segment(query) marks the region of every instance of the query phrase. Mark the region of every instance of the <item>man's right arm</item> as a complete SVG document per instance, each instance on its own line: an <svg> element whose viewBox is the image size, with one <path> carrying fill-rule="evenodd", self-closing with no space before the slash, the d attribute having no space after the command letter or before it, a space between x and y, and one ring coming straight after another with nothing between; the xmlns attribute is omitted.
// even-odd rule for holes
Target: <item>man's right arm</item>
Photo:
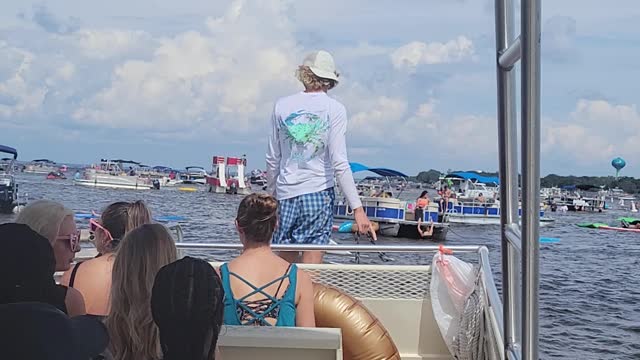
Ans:
<svg viewBox="0 0 640 360"><path fill-rule="evenodd" d="M278 122L275 105L274 108L271 120L271 131L268 140L268 147L266 155L267 179L267 192L275 197L276 194L276 182L279 171L281 158L281 153L279 137Z"/></svg>

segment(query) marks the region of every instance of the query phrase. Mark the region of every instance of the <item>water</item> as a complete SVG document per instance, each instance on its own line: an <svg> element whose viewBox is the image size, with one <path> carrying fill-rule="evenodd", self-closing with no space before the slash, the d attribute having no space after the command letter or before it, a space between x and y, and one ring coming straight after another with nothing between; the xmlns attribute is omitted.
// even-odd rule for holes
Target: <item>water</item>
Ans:
<svg viewBox="0 0 640 360"><path fill-rule="evenodd" d="M559 358L568 359L640 359L640 311L637 304L640 299L640 234L578 228L575 224L583 222L601 222L615 224L616 217L633 214L623 211L609 211L602 214L552 213L557 222L541 229L541 236L561 239L559 243L541 244L541 272L540 327L541 357L545 359ZM240 196L180 191L176 188L169 188L158 191L135 191L96 189L74 186L71 180L45 180L42 176L21 174L18 179L21 193L27 193L30 201L45 198L63 202L77 212L99 211L112 202L118 200L145 200L155 215L183 215L189 220L183 226L186 242L237 242L233 221ZM490 249L491 264L500 287L500 255L499 230L497 226L460 226L452 225L447 240L450 245L471 245L484 244ZM430 262L431 255L393 254L397 263L409 264ZM235 254L219 253L192 253L209 259L226 260ZM411 243L406 239L380 239L381 243ZM0 215L0 223L13 220L12 215ZM365 262L382 262L375 256L365 258ZM406 198L415 198L417 193L404 193ZM349 241L349 235L341 235L343 241Z"/></svg>

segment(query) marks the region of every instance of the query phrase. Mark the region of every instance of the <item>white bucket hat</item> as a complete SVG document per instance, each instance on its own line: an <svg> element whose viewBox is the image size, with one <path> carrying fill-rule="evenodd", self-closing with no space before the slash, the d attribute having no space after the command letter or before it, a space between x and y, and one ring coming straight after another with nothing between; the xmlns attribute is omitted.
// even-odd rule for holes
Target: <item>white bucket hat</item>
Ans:
<svg viewBox="0 0 640 360"><path fill-rule="evenodd" d="M315 51L307 55L304 60L302 66L308 66L311 71L317 76L321 78L328 79L338 82L338 74L336 71L334 60L332 56L329 52L322 50L318 50L320 51Z"/></svg>

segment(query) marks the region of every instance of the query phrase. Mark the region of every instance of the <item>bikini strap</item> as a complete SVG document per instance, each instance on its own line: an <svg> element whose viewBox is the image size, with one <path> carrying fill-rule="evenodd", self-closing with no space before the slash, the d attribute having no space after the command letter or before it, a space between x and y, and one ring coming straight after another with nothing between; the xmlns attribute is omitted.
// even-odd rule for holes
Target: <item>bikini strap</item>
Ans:
<svg viewBox="0 0 640 360"><path fill-rule="evenodd" d="M289 264L289 265L283 276L280 281L276 291L274 295L274 298L278 299L278 295L282 285L285 279L288 278L290 279L290 273L292 266L292 264Z"/></svg>
<svg viewBox="0 0 640 360"><path fill-rule="evenodd" d="M83 262L79 262L75 264L72 270L68 287L74 288L73 287L78 269L82 263Z"/></svg>

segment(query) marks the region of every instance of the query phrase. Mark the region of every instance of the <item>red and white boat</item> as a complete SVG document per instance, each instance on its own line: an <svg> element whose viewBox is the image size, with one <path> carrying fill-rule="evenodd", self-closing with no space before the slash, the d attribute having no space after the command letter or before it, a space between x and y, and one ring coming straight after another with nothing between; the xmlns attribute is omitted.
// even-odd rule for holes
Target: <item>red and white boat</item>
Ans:
<svg viewBox="0 0 640 360"><path fill-rule="evenodd" d="M246 195L252 192L245 178L246 158L244 157L232 157L214 156L212 164L212 173L207 177L206 181L209 192Z"/></svg>

